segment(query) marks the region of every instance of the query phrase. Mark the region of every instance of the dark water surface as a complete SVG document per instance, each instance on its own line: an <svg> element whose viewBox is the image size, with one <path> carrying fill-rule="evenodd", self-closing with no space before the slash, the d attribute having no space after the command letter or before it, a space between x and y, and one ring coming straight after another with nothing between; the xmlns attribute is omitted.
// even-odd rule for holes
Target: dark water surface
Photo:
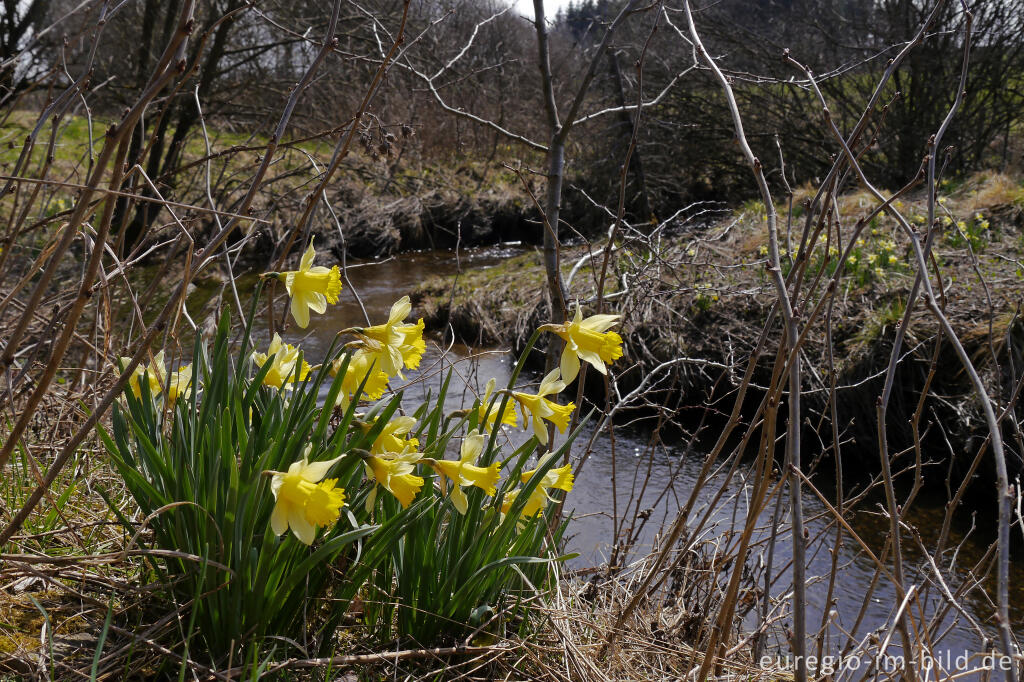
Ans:
<svg viewBox="0 0 1024 682"><path fill-rule="evenodd" d="M671 443L651 450L646 434L616 428L613 439L606 432L595 438L593 452L577 476L574 491L567 497L566 508L575 514L569 533L569 550L580 554L571 563L572 569L599 566L610 554L616 518L632 520L637 510L650 511L627 563L650 552L661 528L667 528L690 494L704 459L703 454L688 449L686 443ZM464 251L457 257L451 252L417 252L376 263L350 264L349 276L374 324L384 321L392 303L428 277L439 275L454 277L459 270L490 267L521 250L513 246ZM406 408L410 412L429 388L436 392L447 369L455 372L448 400L452 410L471 404L491 376L502 386L509 378L514 359L499 349L472 350L455 344L443 353L434 337L418 371L407 373ZM875 564L847 533L837 554L838 578L835 585L828 647L834 654L846 642L842 632L852 629L875 574ZM826 607L828 576L832 568L836 529L826 506L811 492L804 495L804 513L812 542L808 550L808 632L818 631ZM732 545L745 520L752 488L746 480L751 468L742 462L700 531L703 538L721 543L723 551ZM313 316L309 330L291 329L283 336L287 342L300 343L311 363L323 356L339 329L366 323L347 284L339 303L322 316ZM961 616L953 612L944 621L945 638L932 644L935 653L957 655L981 651L983 637ZM848 515L849 524L878 557L890 523L877 503L862 503L856 513ZM882 577L855 637L862 639L874 628L887 627L899 605L896 591ZM944 515L941 506L916 503L906 522L920 531L925 547L933 547ZM791 552L785 500L779 521L785 529L776 543L773 573L782 575L772 586L773 595L788 593ZM908 587L925 588L934 577L921 551L908 533L903 538ZM988 540L964 538L963 528L957 528L948 542L952 548L963 542L957 556L958 575L963 576L988 550ZM1011 587L1012 619L1018 636L1024 635L1024 570L1019 561L1012 566ZM761 516L750 560L755 567L764 564L774 503ZM987 635L994 636L993 606L976 596L962 602ZM703 488L697 510L690 517L692 525L704 516L712 497L721 487L727 463ZM930 618L940 603L932 586L929 601L920 606ZM526 436L521 429L507 434L513 445L524 442ZM777 636L768 648L788 649ZM894 636L889 651L899 653L899 636ZM585 433L577 443L577 452L590 436ZM953 590L958 581L945 577ZM521 377L523 382L536 381L537 377Z"/></svg>

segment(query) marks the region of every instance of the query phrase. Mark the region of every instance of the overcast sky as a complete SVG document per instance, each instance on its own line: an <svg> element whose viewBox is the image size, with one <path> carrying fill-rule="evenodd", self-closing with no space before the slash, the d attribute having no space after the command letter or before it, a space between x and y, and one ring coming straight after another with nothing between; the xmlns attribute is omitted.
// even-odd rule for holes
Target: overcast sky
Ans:
<svg viewBox="0 0 1024 682"><path fill-rule="evenodd" d="M567 6L570 0L545 0L545 13L552 16L560 9ZM515 6L517 11L524 15L533 17L533 0L515 0Z"/></svg>

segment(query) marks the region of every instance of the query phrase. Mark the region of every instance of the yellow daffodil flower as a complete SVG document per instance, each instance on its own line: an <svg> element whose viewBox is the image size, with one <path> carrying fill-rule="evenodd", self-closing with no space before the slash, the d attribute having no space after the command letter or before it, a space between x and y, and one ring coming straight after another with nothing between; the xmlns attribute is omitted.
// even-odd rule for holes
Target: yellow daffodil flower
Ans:
<svg viewBox="0 0 1024 682"><path fill-rule="evenodd" d="M278 277L284 283L291 300L290 308L292 315L299 327L306 328L309 323L309 311L311 310L319 314L326 312L326 304L336 304L342 287L340 273L338 266L331 267L313 266L315 251L311 241L300 262L299 270L279 273Z"/></svg>
<svg viewBox="0 0 1024 682"><path fill-rule="evenodd" d="M425 349L425 342L423 338L424 324L422 318L416 324L404 323L405 318L411 313L411 301L407 295L392 305L387 323L352 330L359 336L364 350L378 357L378 367L389 376L398 376L404 379L402 368L417 369Z"/></svg>
<svg viewBox="0 0 1024 682"><path fill-rule="evenodd" d="M372 455L364 461L367 477L373 479L391 493L399 502L403 508L407 508L422 487L424 479L414 474L415 464L423 455L407 449L401 453L388 453L384 455ZM373 494L367 501L368 507L372 505L375 498L376 487Z"/></svg>
<svg viewBox="0 0 1024 682"><path fill-rule="evenodd" d="M531 494L521 513L521 517L527 518L535 516L546 504L547 498L538 485ZM508 514L512 505L521 493L522 489L517 488L505 494L501 506L501 511L502 517Z"/></svg>
<svg viewBox="0 0 1024 682"><path fill-rule="evenodd" d="M548 501L555 501L547 491L553 488L568 492L572 490L574 485L574 476L571 471L571 466L567 464L561 467L549 470L533 490L522 511L521 516L526 518L534 516L542 510ZM506 515L523 489L518 489L508 492L503 499L501 513ZM533 477L537 469L522 473L521 479L525 485ZM552 452L548 457L556 456ZM543 464L538 463L538 468Z"/></svg>
<svg viewBox="0 0 1024 682"><path fill-rule="evenodd" d="M512 395L519 404L525 422L528 412L531 417L535 436L541 444L548 444L548 435L543 420L549 421L557 426L560 432L564 432L568 425L569 418L575 407L573 403L563 406L547 399L547 395L557 394L565 388L565 382L559 379L559 368L546 375L542 381L537 394L529 394L522 392L513 392Z"/></svg>
<svg viewBox="0 0 1024 682"><path fill-rule="evenodd" d="M380 455L390 452L401 452L407 448L416 449L419 444L418 439L405 437L415 426L417 422L415 418L408 416L400 416L393 419L386 424L371 445L370 452L376 455ZM369 431L375 423L365 424L364 431Z"/></svg>
<svg viewBox="0 0 1024 682"><path fill-rule="evenodd" d="M512 401L507 402L499 420L499 413L502 401L501 395L496 398L492 407L491 398L496 386L496 379L492 378L487 382L485 393L478 408L478 423L489 433L493 431L496 423L515 427L518 423L518 418Z"/></svg>
<svg viewBox="0 0 1024 682"><path fill-rule="evenodd" d="M129 387L135 397L141 397L141 382L144 378L148 384L151 397L154 397L162 391L164 383L163 378L165 374L164 357L164 351L160 350L151 360L148 366L138 365L133 371L129 381ZM120 367L122 371L131 362L131 358L120 357Z"/></svg>
<svg viewBox="0 0 1024 682"><path fill-rule="evenodd" d="M497 461L486 467L479 467L475 463L484 449L487 438L484 434L477 433L467 436L462 443L459 460L430 460L431 465L439 472L443 487L445 476L453 482L450 498L458 511L462 514L466 514L468 509L468 499L461 487L468 486L475 486L483 490L487 495L494 496L500 475L501 464Z"/></svg>
<svg viewBox="0 0 1024 682"><path fill-rule="evenodd" d="M164 351L160 350L152 359L148 367L137 366L128 382L132 393L137 397L141 397L141 386L140 382L144 377L147 382L151 396L155 397L166 388L168 404L172 405L180 398L189 396L191 392L192 370L191 365L184 366L169 375L164 362ZM120 366L125 368L131 359L123 356L120 360Z"/></svg>
<svg viewBox="0 0 1024 682"><path fill-rule="evenodd" d="M263 380L263 384L281 389L285 388L296 380L296 369L299 357L299 348L283 343L279 335L275 333L266 353L253 352L253 361L261 368L273 355L273 361L270 369ZM304 380L311 370L309 365L304 359L298 372L298 381Z"/></svg>
<svg viewBox="0 0 1024 682"><path fill-rule="evenodd" d="M187 365L170 374L168 382L167 395L168 402L172 405L180 398L188 398L191 394L193 373L191 365Z"/></svg>
<svg viewBox="0 0 1024 682"><path fill-rule="evenodd" d="M546 490L550 488L560 489L566 492L571 492L574 486L574 475L571 470L571 465L567 464L561 467L549 469L537 487ZM538 462L538 468L521 473L521 479L524 484L529 482L539 469L546 461ZM553 457L555 453L551 453L547 457Z"/></svg>
<svg viewBox="0 0 1024 682"><path fill-rule="evenodd" d="M361 400L376 400L380 398L388 386L388 375L381 371L376 364L376 356L361 349L353 354L350 360L345 375L341 378L342 386L335 405L345 410L362 384ZM333 362L330 371L331 377L336 377L342 366L344 360L340 358Z"/></svg>
<svg viewBox="0 0 1024 682"><path fill-rule="evenodd" d="M345 499L344 490L336 487L337 479L323 480L328 471L341 458L311 463L307 460L312 447L307 444L302 460L290 465L287 472L272 472L271 491L277 501L271 515L271 527L275 534L280 535L290 529L297 539L307 545L313 544L318 526L327 526L337 521Z"/></svg>
<svg viewBox="0 0 1024 682"><path fill-rule="evenodd" d="M567 383L572 382L578 374L581 360L586 362L603 374L607 374L606 365L622 356L622 338L615 332L607 330L619 320L620 315L593 315L583 320L580 306L577 304L573 320L557 325L551 324L542 326L541 329L553 332L566 342L561 358L560 367L563 380Z"/></svg>

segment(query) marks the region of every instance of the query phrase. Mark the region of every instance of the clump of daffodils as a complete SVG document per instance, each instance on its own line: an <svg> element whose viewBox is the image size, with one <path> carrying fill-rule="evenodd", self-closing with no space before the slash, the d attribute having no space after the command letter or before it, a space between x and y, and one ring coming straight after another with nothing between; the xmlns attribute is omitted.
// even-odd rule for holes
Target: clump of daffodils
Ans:
<svg viewBox="0 0 1024 682"><path fill-rule="evenodd" d="M983 249L991 237L989 222L981 212L977 212L968 219L962 219L954 221L950 216L944 216L943 223L946 229L945 240L949 245L958 249L969 245L972 250L978 251Z"/></svg>
<svg viewBox="0 0 1024 682"><path fill-rule="evenodd" d="M253 328L246 326L243 347L233 350L230 318L223 315L212 342L196 339L195 365L177 368L159 353L131 372L122 371L125 399L115 405L114 434L102 438L130 493L144 513L186 504L188 514L152 514L155 541L162 549L204 558L212 569L200 572L181 562L167 562L175 596L192 603L192 615L214 660L250 657L237 642L248 640L258 646L270 636L300 642L311 633L301 605L322 599L309 612L329 611L332 624L370 584L396 598L366 601L366 622L377 630L424 642L460 623L470 627L481 604L498 604L546 578L553 555L550 540L565 531L555 507L575 485L568 449L575 432L555 449L556 432L569 433L577 406L562 394L588 364L602 373L624 353L615 315L584 316L578 305L573 319L544 327L552 343L566 342L559 365L536 385L517 384L528 348L506 386L491 378L482 397L464 409L447 412L450 371L439 393L407 413L399 386L390 383L421 367L426 351L423 320L414 318L408 296L394 302L385 321L340 331L346 337L312 368L299 344L282 333L251 344ZM337 266L315 265L316 251L309 244L296 271L269 274L285 283L295 324L303 328L340 298L342 277ZM530 438L511 455L501 455L507 428L521 426ZM403 617L413 609L430 616L425 621ZM538 329L528 344L531 350L543 331Z"/></svg>
<svg viewBox="0 0 1024 682"><path fill-rule="evenodd" d="M484 395L473 409L457 413L474 426L462 435L458 459L425 456L415 416L398 415L384 421L350 411L354 402L380 400L394 377L405 379L404 371L418 369L426 349L423 320L407 321L413 309L408 295L393 303L386 322L342 331L354 338L340 357L330 360L326 370L335 380L336 407L347 413L344 423L354 438L365 439L350 452L361 460L368 490L365 506L372 511L380 488L394 497L403 509L411 506L428 482L421 473L436 472L436 487L460 514L467 514L471 500L467 493L476 487L488 498L500 497L500 513L508 512L525 489L501 480L502 463L488 447L499 429L518 426L517 406L540 451L538 467L522 474L518 482L530 488L529 498L522 507L522 517L534 517L547 506L553 490L572 491L573 475L570 464L551 469L553 451L542 454L554 429L565 434L576 406L573 402L560 403L558 396L578 377L583 362L605 375L610 364L622 357L622 337L612 329L619 321L619 315L597 314L585 318L578 303L572 320L540 327L566 343L558 367L544 376L535 392L510 387L499 390L496 379L488 380ZM306 443L300 460L289 465L286 471L266 471L274 504L270 517L271 531L280 537L290 532L301 544L313 545L319 530L337 524L348 496L329 473L347 454L323 461L309 461L315 445ZM282 280L290 298L290 313L299 327L308 327L311 313L324 314L327 305L337 303L342 288L339 267L315 266L316 252L310 242L297 270L270 274ZM290 345L275 333L265 351L253 350L250 356L262 386L280 391L297 390L314 371L297 345ZM130 375L129 387L134 396L142 396L144 384L151 396L164 395L169 404L192 392L192 366L168 372L162 352Z"/></svg>

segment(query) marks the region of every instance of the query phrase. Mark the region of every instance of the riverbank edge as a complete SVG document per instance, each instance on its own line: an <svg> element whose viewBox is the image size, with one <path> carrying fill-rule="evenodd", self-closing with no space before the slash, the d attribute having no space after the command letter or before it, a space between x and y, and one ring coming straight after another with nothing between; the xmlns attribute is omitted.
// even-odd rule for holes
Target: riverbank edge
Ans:
<svg viewBox="0 0 1024 682"><path fill-rule="evenodd" d="M604 311L623 315L624 357L614 366L620 394L629 393L658 365L675 363L646 397L666 406L682 426L720 424L732 409L734 394L775 298L764 273L764 231L757 216L741 209L718 223L662 236L657 254L642 254L643 244L619 242L610 255ZM831 312L831 344L827 344L825 323L812 326L807 338L803 406L808 460L832 459L830 376L835 377L835 412L839 416L840 460L854 479L880 472L875 411L893 344L913 281L906 244L899 244L888 254L899 262L879 277L854 284ZM1015 196L1008 201L992 201L991 178L965 184L955 199L943 204L958 225L967 220L990 223L985 242L975 244L978 260L951 236L943 242L939 257L947 283L942 306L992 396L1004 406L1013 393L1024 353L1024 324L1017 313L1024 298L1024 272L1019 266L1024 248L1024 204ZM935 318L918 299L896 371L886 426L892 466L904 480L915 475L914 416L919 410L925 484L939 486L974 478L968 494L982 505L990 504L995 472L992 457L974 458L988 436L980 405L952 344L942 341ZM518 353L532 329L548 320L540 252L533 250L493 267L460 273L459 278L431 278L415 290L412 297L430 330L450 330L459 341L472 345L506 345ZM561 265L573 300L583 299L585 315L596 312L593 302L604 244L562 248ZM780 340L779 324L774 323L753 373L753 386L742 408L749 417L765 395ZM894 241L889 230L873 228L865 248ZM586 393L603 404L604 384L592 372ZM653 261L678 265L672 275L651 276ZM1024 470L1012 447L1008 455L1011 478ZM1018 436L1011 420L1005 420L1003 435L1009 444ZM905 210L916 217L923 207L909 203ZM920 394L930 387L930 397L921 404ZM852 196L846 204L864 199Z"/></svg>

